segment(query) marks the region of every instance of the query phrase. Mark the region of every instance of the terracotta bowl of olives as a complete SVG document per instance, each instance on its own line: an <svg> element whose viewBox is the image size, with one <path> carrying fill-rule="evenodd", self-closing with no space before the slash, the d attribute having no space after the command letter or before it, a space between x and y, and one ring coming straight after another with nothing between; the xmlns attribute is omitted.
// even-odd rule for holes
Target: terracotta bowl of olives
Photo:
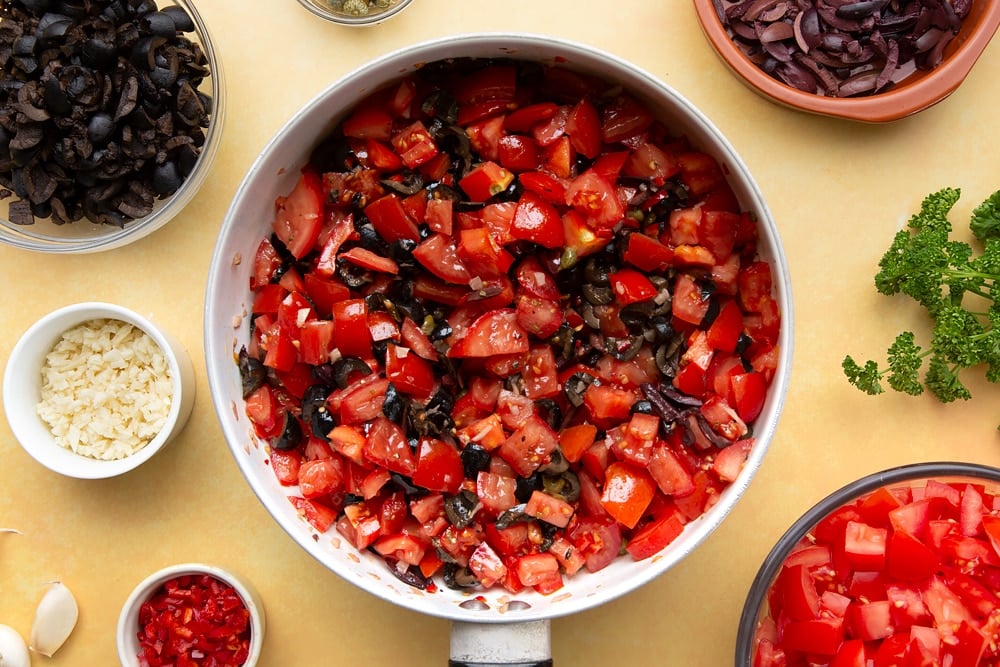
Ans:
<svg viewBox="0 0 1000 667"><path fill-rule="evenodd" d="M727 0L694 0L695 10L706 37L728 68L752 89L774 102L802 111L857 121L875 123L899 120L939 103L955 91L968 75L1000 24L1000 3L965 0L950 2L863 0L855 2L760 2L750 3Z"/></svg>
<svg viewBox="0 0 1000 667"><path fill-rule="evenodd" d="M225 102L223 72L205 23L190 0L150 0L128 3L61 4L58 13L46 2L19 0L5 4L0 32L0 47L12 53L0 69L4 93L0 93L0 242L26 250L54 253L85 253L112 249L145 237L166 224L188 204L205 181L220 144Z"/></svg>

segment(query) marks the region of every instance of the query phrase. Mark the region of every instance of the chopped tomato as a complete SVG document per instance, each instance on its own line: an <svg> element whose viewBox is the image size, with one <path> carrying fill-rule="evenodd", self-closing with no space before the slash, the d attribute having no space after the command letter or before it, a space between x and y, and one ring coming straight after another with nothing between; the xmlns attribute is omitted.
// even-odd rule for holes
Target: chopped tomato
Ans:
<svg viewBox="0 0 1000 667"><path fill-rule="evenodd" d="M276 212L272 227L276 235L294 257L301 258L311 250L318 239L323 219L323 198L321 177L315 172L307 169L302 174L291 194L278 200L276 204Z"/></svg>

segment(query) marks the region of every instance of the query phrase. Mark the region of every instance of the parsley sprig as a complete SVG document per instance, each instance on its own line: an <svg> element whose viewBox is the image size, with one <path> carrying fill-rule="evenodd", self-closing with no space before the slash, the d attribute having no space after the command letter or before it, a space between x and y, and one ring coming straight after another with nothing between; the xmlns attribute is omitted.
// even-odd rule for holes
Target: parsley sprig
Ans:
<svg viewBox="0 0 1000 667"><path fill-rule="evenodd" d="M949 239L953 228L947 216L960 197L960 189L946 188L925 197L920 209L896 235L880 262L874 285L884 295L905 294L925 308L933 324L927 348L918 345L914 332L906 331L899 334L887 351L887 363L883 366L872 359L859 364L848 354L841 365L849 381L864 392L874 395L883 393L883 380L894 390L913 395L920 395L925 388L943 402L972 398L959 376L961 370L984 364L986 377L989 382L1000 382L1000 190L973 210L969 227L982 247L978 256L969 244Z"/></svg>

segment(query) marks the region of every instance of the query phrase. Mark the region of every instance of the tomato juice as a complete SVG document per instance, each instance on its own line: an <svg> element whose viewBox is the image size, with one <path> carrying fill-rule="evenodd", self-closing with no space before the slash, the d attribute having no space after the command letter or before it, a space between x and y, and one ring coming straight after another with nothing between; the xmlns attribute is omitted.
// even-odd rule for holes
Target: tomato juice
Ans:
<svg viewBox="0 0 1000 667"><path fill-rule="evenodd" d="M356 547L383 557L392 572L411 585L433 591L435 577L449 587L555 591L580 570L598 571L620 556L643 560L660 551L717 501L720 493L738 476L754 444L753 428L776 370L781 319L769 264L757 254L758 224L739 204L716 160L657 120L655 111L620 86L567 69L511 60L458 59L433 63L363 99L315 149L294 188L276 201L272 236L260 240L250 284L255 296L249 337L239 355L246 410L258 436L269 443L269 462L295 507L318 534L334 530Z"/></svg>

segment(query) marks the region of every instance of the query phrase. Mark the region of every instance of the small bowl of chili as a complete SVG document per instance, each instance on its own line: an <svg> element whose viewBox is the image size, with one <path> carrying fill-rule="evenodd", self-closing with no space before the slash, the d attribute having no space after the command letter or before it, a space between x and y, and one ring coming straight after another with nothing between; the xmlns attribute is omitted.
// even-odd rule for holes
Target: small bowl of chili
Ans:
<svg viewBox="0 0 1000 667"><path fill-rule="evenodd" d="M120 662L125 667L139 667L178 664L178 660L186 660L183 664L210 664L237 667L254 667L260 658L265 624L263 605L257 592L246 579L220 567L198 563L187 563L170 566L153 573L134 588L122 608L117 625L117 645Z"/></svg>
<svg viewBox="0 0 1000 667"><path fill-rule="evenodd" d="M867 475L836 490L807 511L782 536L765 559L748 593L738 629L735 664L739 667L797 666L810 664L991 665L1000 660L1000 600L994 591L1000 590L1000 468L961 462L935 462L906 465Z"/></svg>
<svg viewBox="0 0 1000 667"><path fill-rule="evenodd" d="M707 38L727 67L752 89L772 101L802 111L863 122L878 123L901 119L937 104L954 92L967 76L1000 25L1000 3L983 0L956 0L949 2L868 0L855 2L780 2L773 0L740 3L733 0L694 0L697 16Z"/></svg>

